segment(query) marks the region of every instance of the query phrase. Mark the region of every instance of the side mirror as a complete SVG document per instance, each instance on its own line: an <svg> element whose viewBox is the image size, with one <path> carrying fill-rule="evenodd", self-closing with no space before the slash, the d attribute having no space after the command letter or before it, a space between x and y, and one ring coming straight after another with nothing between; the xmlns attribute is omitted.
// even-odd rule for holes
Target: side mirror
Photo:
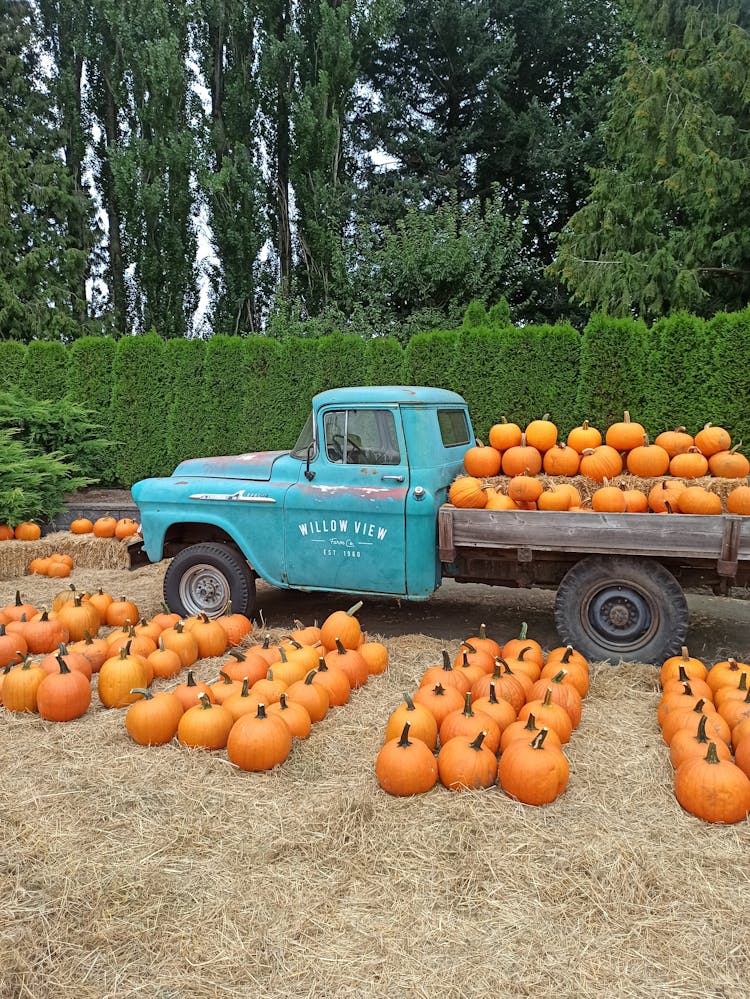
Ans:
<svg viewBox="0 0 750 999"><path fill-rule="evenodd" d="M306 468L304 473L307 480L312 481L315 476L315 472L310 469L311 460L315 452L315 441L313 440L308 446L306 454Z"/></svg>

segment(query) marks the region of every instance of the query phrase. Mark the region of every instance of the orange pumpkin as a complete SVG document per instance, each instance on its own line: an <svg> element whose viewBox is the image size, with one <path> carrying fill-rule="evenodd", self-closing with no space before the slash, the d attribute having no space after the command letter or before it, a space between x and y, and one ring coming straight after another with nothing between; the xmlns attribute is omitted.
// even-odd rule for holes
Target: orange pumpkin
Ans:
<svg viewBox="0 0 750 999"><path fill-rule="evenodd" d="M41 536L41 528L36 524L32 522L22 522L15 527L14 532L14 536L16 540L31 541L38 540Z"/></svg>
<svg viewBox="0 0 750 999"><path fill-rule="evenodd" d="M665 450L669 454L670 459L679 454L685 453L688 449L694 445L694 438L690 434L686 432L685 427L681 426L672 431L664 431L657 436L654 442Z"/></svg>
<svg viewBox="0 0 750 999"><path fill-rule="evenodd" d="M487 496L480 479L470 476L460 476L450 485L448 496L449 501L453 506L461 508L484 508L487 503Z"/></svg>
<svg viewBox="0 0 750 999"><path fill-rule="evenodd" d="M464 466L469 476L482 478L497 475L501 467L501 455L493 446L485 446L478 440L476 445L468 449L464 456Z"/></svg>
<svg viewBox="0 0 750 999"><path fill-rule="evenodd" d="M699 478L706 475L708 471L708 461L697 447L692 446L671 458L669 465L669 472L672 476L690 479Z"/></svg>
<svg viewBox="0 0 750 999"><path fill-rule="evenodd" d="M713 476L733 479L744 478L750 473L750 461L738 451L740 444L729 450L715 453L708 460L709 470Z"/></svg>
<svg viewBox="0 0 750 999"><path fill-rule="evenodd" d="M545 414L542 418L531 421L526 428L526 438L528 445L536 448L539 452L544 453L554 446L557 442L558 428L549 418L549 414Z"/></svg>
<svg viewBox="0 0 750 999"><path fill-rule="evenodd" d="M93 525L93 532L96 537L101 538L110 538L114 537L117 524L116 518L110 516L105 516L97 519Z"/></svg>
<svg viewBox="0 0 750 999"><path fill-rule="evenodd" d="M580 473L585 476L601 483L605 477L612 478L620 474L623 468L622 459L618 451L607 444L603 444L594 449L585 449L582 453L580 465Z"/></svg>
<svg viewBox="0 0 750 999"><path fill-rule="evenodd" d="M93 532L93 524L90 519L81 517L75 519L71 522L70 529L71 533L79 535L87 534Z"/></svg>
<svg viewBox="0 0 750 999"><path fill-rule="evenodd" d="M579 455L586 449L593 449L602 444L602 436L599 430L590 426L586 419L581 425L572 429L568 435L567 443L569 447L573 448Z"/></svg>
<svg viewBox="0 0 750 999"><path fill-rule="evenodd" d="M130 518L122 518L116 522L114 536L119 539L123 539L134 536L138 530L138 526L137 522Z"/></svg>
<svg viewBox="0 0 750 999"><path fill-rule="evenodd" d="M710 423L707 423L702 430L695 435L695 444L704 455L708 458L722 451L728 451L731 447L731 436L724 428L714 426Z"/></svg>
<svg viewBox="0 0 750 999"><path fill-rule="evenodd" d="M519 445L521 441L522 432L520 428L516 423L508 422L506 418L502 417L501 422L496 424L490 429L489 436L489 444L499 452L503 452L512 447Z"/></svg>
<svg viewBox="0 0 750 999"><path fill-rule="evenodd" d="M511 476L522 474L536 475L542 470L542 455L538 449L528 444L526 435L522 434L519 444L510 448L503 453L502 462L502 469L505 474Z"/></svg>
<svg viewBox="0 0 750 999"><path fill-rule="evenodd" d="M631 421L629 412L625 410L623 421L612 424L607 430L605 436L605 444L619 451L629 451L642 445L645 432L644 427L639 423Z"/></svg>
<svg viewBox="0 0 750 999"><path fill-rule="evenodd" d="M543 458L543 469L548 475L557 476L573 476L578 473L580 462L580 453L568 444L556 443L553 447L546 451Z"/></svg>

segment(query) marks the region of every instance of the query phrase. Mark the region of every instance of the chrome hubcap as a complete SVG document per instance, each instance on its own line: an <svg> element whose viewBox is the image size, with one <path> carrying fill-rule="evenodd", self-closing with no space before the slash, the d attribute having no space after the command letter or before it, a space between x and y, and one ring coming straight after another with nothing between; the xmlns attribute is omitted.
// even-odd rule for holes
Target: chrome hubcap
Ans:
<svg viewBox="0 0 750 999"><path fill-rule="evenodd" d="M190 616L204 613L210 617L218 617L226 610L230 599L230 588L226 578L216 567L206 564L194 565L184 573L179 583L179 594L182 605Z"/></svg>

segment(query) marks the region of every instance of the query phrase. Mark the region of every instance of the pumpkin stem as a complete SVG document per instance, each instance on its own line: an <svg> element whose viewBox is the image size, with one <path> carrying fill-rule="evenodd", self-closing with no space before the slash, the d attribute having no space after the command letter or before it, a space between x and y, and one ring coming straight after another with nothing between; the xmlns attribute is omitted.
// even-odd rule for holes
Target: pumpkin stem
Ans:
<svg viewBox="0 0 750 999"><path fill-rule="evenodd" d="M720 762L717 753L716 748L716 744L710 741L705 759L706 762L712 764L717 764Z"/></svg>
<svg viewBox="0 0 750 999"><path fill-rule="evenodd" d="M487 734L485 731L480 731L472 742L469 743L469 748L479 751L481 750L483 742Z"/></svg>
<svg viewBox="0 0 750 999"><path fill-rule="evenodd" d="M186 685L189 687L197 686L194 676L193 671L189 669L186 681Z"/></svg>
<svg viewBox="0 0 750 999"><path fill-rule="evenodd" d="M568 673L568 670L562 669L553 677L550 682L558 683L562 684L564 680Z"/></svg>
<svg viewBox="0 0 750 999"><path fill-rule="evenodd" d="M525 724L524 728L529 731L537 731L536 720L534 715L531 712L528 716L526 726Z"/></svg>
<svg viewBox="0 0 750 999"><path fill-rule="evenodd" d="M287 702L287 696L286 692L282 692L279 698L280 710L289 710Z"/></svg>
<svg viewBox="0 0 750 999"><path fill-rule="evenodd" d="M201 692L198 696L201 706L204 710L211 708L212 704L208 696L205 692Z"/></svg>
<svg viewBox="0 0 750 999"><path fill-rule="evenodd" d="M398 742L398 747L406 748L412 745L408 737L410 729L410 723L406 722L405 724Z"/></svg>
<svg viewBox="0 0 750 999"><path fill-rule="evenodd" d="M229 649L229 655L233 656L238 662L242 662L245 658L243 653L237 649Z"/></svg>
<svg viewBox="0 0 750 999"><path fill-rule="evenodd" d="M747 672L742 672L738 686L737 690L738 689L743 691L748 689L747 686Z"/></svg>
<svg viewBox="0 0 750 999"><path fill-rule="evenodd" d="M312 668L306 676L304 682L307 686L313 683L314 678L317 670Z"/></svg>
<svg viewBox="0 0 750 999"><path fill-rule="evenodd" d="M527 622L522 622L521 629L519 635L519 639L522 641L526 640L527 636L528 625Z"/></svg>
<svg viewBox="0 0 750 999"><path fill-rule="evenodd" d="M359 601L346 611L348 616L353 616L361 609L363 605L363 601Z"/></svg>
<svg viewBox="0 0 750 999"><path fill-rule="evenodd" d="M465 695L465 702L463 712L464 717L474 717L474 713L472 709L472 699L471 692L467 691Z"/></svg>
<svg viewBox="0 0 750 999"><path fill-rule="evenodd" d="M486 635L486 623L481 623L480 625L478 638L479 636L483 640L485 640L487 636Z"/></svg>
<svg viewBox="0 0 750 999"><path fill-rule="evenodd" d="M552 702L551 697L552 699L552 690L551 686L546 688L545 696L543 700L543 706L548 707Z"/></svg>
<svg viewBox="0 0 750 999"><path fill-rule="evenodd" d="M447 650L442 650L443 664L443 670L452 670L452 664Z"/></svg>
<svg viewBox="0 0 750 999"><path fill-rule="evenodd" d="M242 687L240 692L240 696L245 697L249 696L249 681L247 676L244 676L242 683Z"/></svg>
<svg viewBox="0 0 750 999"><path fill-rule="evenodd" d="M700 719L696 736L696 741L700 743L706 743L709 741L706 734L707 715L702 715L701 719Z"/></svg>
<svg viewBox="0 0 750 999"><path fill-rule="evenodd" d="M62 657L59 657L60 669L60 674L68 674L71 672L69 668Z"/></svg>
<svg viewBox="0 0 750 999"><path fill-rule="evenodd" d="M130 693L133 694L142 694L145 699L148 700L153 699L153 694L148 690L144 688L131 688Z"/></svg>
<svg viewBox="0 0 750 999"><path fill-rule="evenodd" d="M472 654L476 652L476 648L471 643L467 641L463 641L461 644L462 649L466 651L464 651L464 656L467 651Z"/></svg>
<svg viewBox="0 0 750 999"><path fill-rule="evenodd" d="M123 660L129 656L130 654L131 640L128 640L124 646L120 648L120 659Z"/></svg>
<svg viewBox="0 0 750 999"><path fill-rule="evenodd" d="M343 645L340 638L335 638L335 642L338 654L341 655L346 655L347 649Z"/></svg>
<svg viewBox="0 0 750 999"><path fill-rule="evenodd" d="M532 749L542 749L546 738L548 733L548 729L546 727L541 729L530 745Z"/></svg>
<svg viewBox="0 0 750 999"><path fill-rule="evenodd" d="M222 670L219 671L219 676L223 681L224 684L232 684L233 680L229 676L227 673Z"/></svg>
<svg viewBox="0 0 750 999"><path fill-rule="evenodd" d="M489 684L489 689L488 698L489 702L494 704L499 703L497 698L494 681L491 680Z"/></svg>
<svg viewBox="0 0 750 999"><path fill-rule="evenodd" d="M411 711L415 711L416 709L413 701L411 697L408 693L405 693L402 695L406 704L406 710Z"/></svg>
<svg viewBox="0 0 750 999"><path fill-rule="evenodd" d="M266 710L265 708L265 704L261 703L258 706L256 717L260 719L264 719L267 718Z"/></svg>
<svg viewBox="0 0 750 999"><path fill-rule="evenodd" d="M567 665L574 650L572 646L568 645L562 657L561 658L560 662Z"/></svg>
<svg viewBox="0 0 750 999"><path fill-rule="evenodd" d="M281 646L279 646L280 660L283 663L287 663L288 661L284 648Z"/></svg>

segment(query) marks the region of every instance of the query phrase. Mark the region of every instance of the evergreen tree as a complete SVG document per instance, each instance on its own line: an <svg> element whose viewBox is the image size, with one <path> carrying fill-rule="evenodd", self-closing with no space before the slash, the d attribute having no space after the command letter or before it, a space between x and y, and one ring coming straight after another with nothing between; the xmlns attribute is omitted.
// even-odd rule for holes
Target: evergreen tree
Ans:
<svg viewBox="0 0 750 999"><path fill-rule="evenodd" d="M272 276L269 265L262 260L261 251L271 235L267 218L260 137L261 91L255 50L258 44L257 5L239 0L203 0L198 33L201 70L210 90L210 117L204 125L204 165L200 175L206 199L217 262L210 272L212 295L211 324L215 332L235 333L259 330L270 295Z"/></svg>
<svg viewBox="0 0 750 999"><path fill-rule="evenodd" d="M630 46L625 73L618 82L605 130L608 161L594 173L594 185L585 207L573 215L563 233L555 268L579 300L621 315L635 310L648 318L682 307L708 316L719 308L739 308L750 299L750 204L745 194L750 180L750 106L746 67L750 64L750 9L720 0L634 0L637 40Z"/></svg>
<svg viewBox="0 0 750 999"><path fill-rule="evenodd" d="M157 0L145 5L136 0L116 5L109 0L98 0L96 13L97 31L95 95L101 115L105 195L114 210L114 232L119 242L116 252L122 256L112 277L129 282L126 322L138 332L154 327L165 337L189 335L197 302L196 240L193 218L195 203L190 181L196 163L188 63L189 8L166 0Z"/></svg>
<svg viewBox="0 0 750 999"><path fill-rule="evenodd" d="M73 317L80 316L83 307L78 295L85 266L85 256L71 241L68 223L74 210L75 196L60 150L62 142L40 67L39 42L33 10L25 0L0 0L0 193L0 338L36 339L74 338L80 331Z"/></svg>

